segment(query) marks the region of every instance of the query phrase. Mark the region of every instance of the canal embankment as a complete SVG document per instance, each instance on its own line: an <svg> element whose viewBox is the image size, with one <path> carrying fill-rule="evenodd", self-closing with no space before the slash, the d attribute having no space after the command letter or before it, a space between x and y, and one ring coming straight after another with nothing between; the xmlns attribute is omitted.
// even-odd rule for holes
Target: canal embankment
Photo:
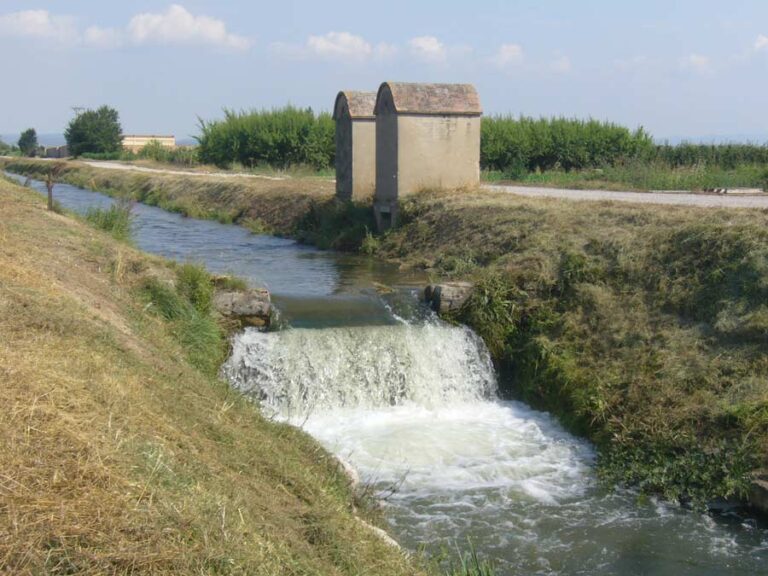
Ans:
<svg viewBox="0 0 768 576"><path fill-rule="evenodd" d="M114 193L131 193L135 198L196 216L216 218L225 213L235 223L263 222L264 229L343 249L357 249L440 278L475 282L473 297L451 317L472 327L484 338L501 373L505 392L554 414L571 429L593 440L599 449L599 469L604 480L687 501L746 498L758 485L752 479L768 466L768 215L766 211L585 202L530 198L478 190L424 192L404 202L400 227L381 236L372 235L369 211L364 206L334 207L329 190L316 182L261 183L262 192L251 195L205 181L173 183L161 177L73 167L62 172L68 181ZM18 160L7 168L37 176L48 168L42 163Z"/></svg>
<svg viewBox="0 0 768 576"><path fill-rule="evenodd" d="M180 265L141 252L73 218L45 210L44 197L0 179L0 405L0 565L14 573L229 573L412 574L418 569L373 531L362 528L358 514L375 522L356 498L338 461L303 431L262 417L257 407L216 376L228 342L211 314L210 280L200 268Z"/></svg>

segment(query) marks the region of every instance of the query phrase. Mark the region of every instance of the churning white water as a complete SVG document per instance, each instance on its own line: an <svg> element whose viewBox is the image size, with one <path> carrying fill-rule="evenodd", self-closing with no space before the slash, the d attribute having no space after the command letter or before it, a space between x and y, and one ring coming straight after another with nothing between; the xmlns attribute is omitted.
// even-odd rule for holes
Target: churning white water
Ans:
<svg viewBox="0 0 768 576"><path fill-rule="evenodd" d="M233 352L222 371L234 387L259 400L265 409L303 428L341 458L351 463L386 503L394 537L413 550L424 543L432 550L466 548L469 538L484 557L494 559L505 574L687 574L752 573L768 549L768 543L760 541L749 549L754 557L738 556L746 547L717 526L702 531L702 517L650 501L639 507L630 494L607 494L598 489L593 473L594 453L589 445L565 432L552 418L520 403L499 401L495 375L485 344L470 330L433 320L420 324L312 329L292 329L271 333L249 330L235 338Z"/></svg>

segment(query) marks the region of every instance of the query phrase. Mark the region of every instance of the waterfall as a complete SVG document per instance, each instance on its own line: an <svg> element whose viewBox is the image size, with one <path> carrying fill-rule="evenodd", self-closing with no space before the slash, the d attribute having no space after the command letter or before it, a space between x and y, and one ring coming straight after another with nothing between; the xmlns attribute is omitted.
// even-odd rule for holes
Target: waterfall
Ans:
<svg viewBox="0 0 768 576"><path fill-rule="evenodd" d="M493 398L496 392L496 380L489 354L482 340L469 329L434 321L418 325L373 326L314 329L291 329L270 333L248 330L234 339L232 355L222 369L224 375L236 389L261 401L262 405L286 417L341 408L371 408L408 405L436 407Z"/></svg>

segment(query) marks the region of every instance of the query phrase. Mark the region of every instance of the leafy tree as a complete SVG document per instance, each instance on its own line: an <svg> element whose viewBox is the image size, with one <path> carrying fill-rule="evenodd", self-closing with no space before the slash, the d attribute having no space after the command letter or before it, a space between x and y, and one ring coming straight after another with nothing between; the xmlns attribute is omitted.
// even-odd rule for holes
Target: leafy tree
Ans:
<svg viewBox="0 0 768 576"><path fill-rule="evenodd" d="M118 112L114 109L107 106L103 106L95 110L88 110L77 115L69 124L65 132L65 136L70 154L74 156L78 156L84 153L110 153L117 152L121 149L122 133Z"/></svg>
<svg viewBox="0 0 768 576"><path fill-rule="evenodd" d="M24 156L34 156L38 147L37 135L34 128L29 128L22 133L18 141L18 146Z"/></svg>

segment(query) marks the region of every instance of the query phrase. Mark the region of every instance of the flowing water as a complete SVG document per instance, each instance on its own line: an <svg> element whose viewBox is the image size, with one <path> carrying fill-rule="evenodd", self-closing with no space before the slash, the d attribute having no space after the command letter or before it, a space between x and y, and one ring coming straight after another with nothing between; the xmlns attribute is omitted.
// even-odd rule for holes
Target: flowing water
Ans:
<svg viewBox="0 0 768 576"><path fill-rule="evenodd" d="M495 560L502 574L627 574L672 575L768 574L768 531L765 526L734 514L712 517L622 491L608 492L597 486L594 469L595 454L589 444L566 433L553 418L519 403L500 399L493 367L482 341L467 328L446 325L418 306L414 294L421 277L403 278L394 268L300 246L290 241L254 235L236 227L185 218L139 204L136 209L135 234L139 248L183 261L200 261L216 272L233 272L272 290L276 303L284 310L288 328L275 332L246 331L234 338L232 355L221 371L235 387L262 403L264 410L302 427L357 470L362 478L383 500L393 535L410 550L425 545L430 552L466 548L470 538L482 557ZM105 196L58 184L55 197L66 207L81 212L90 206L112 202ZM373 289L377 282L395 286L395 290L383 296Z"/></svg>

